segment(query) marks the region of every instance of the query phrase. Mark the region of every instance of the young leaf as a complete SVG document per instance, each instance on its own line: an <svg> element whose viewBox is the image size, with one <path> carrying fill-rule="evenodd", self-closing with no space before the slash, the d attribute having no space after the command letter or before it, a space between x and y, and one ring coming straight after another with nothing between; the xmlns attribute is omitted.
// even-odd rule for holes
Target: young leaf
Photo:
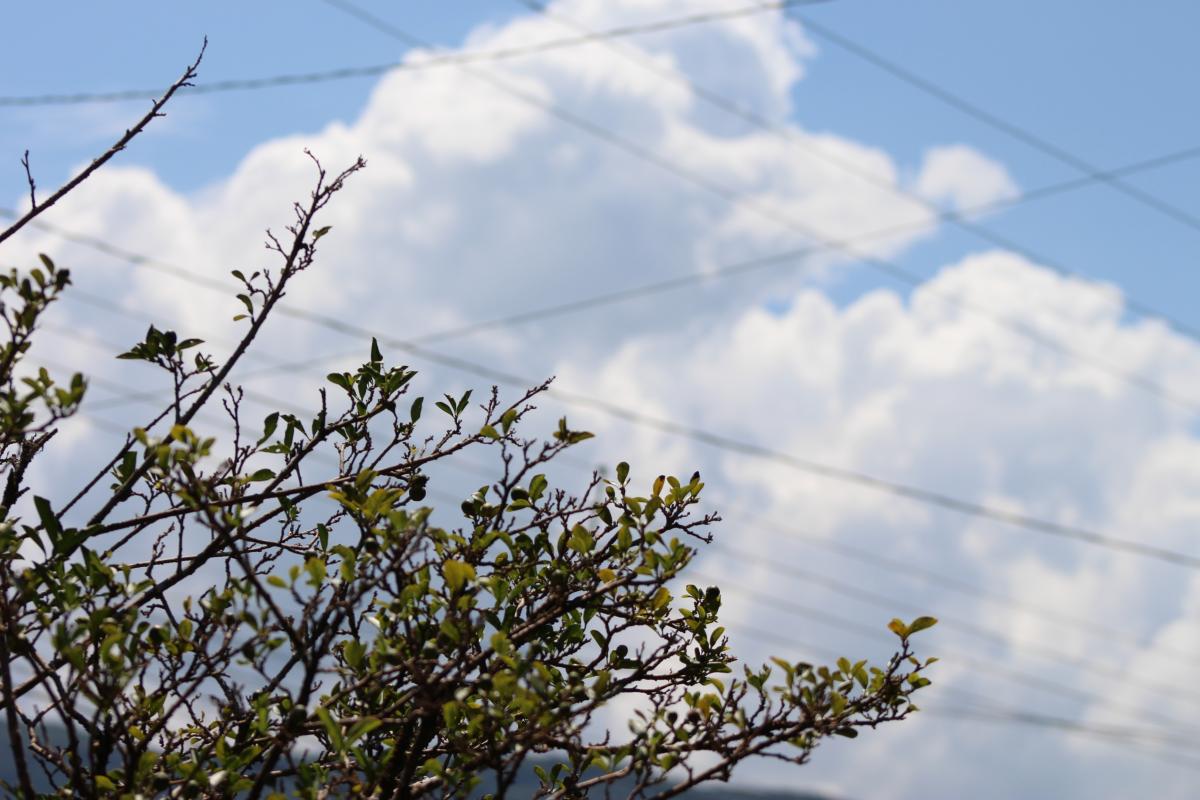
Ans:
<svg viewBox="0 0 1200 800"><path fill-rule="evenodd" d="M476 573L472 566L464 562L449 558L443 565L443 574L447 584L455 594L461 590L468 580L474 580Z"/></svg>

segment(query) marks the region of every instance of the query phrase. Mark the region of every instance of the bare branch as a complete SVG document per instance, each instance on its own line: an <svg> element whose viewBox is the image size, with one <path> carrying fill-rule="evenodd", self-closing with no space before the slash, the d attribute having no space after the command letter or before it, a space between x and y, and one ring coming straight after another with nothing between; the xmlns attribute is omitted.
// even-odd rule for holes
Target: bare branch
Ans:
<svg viewBox="0 0 1200 800"><path fill-rule="evenodd" d="M6 240L81 184L128 145L137 136L143 132L153 119L163 116L162 109L180 88L191 85L191 81L197 74L197 70L207 46L206 37L195 60L152 106L150 110L133 126L127 130L107 151L95 159L80 173L68 181L39 205L34 201L29 210L0 234L0 243ZM30 176L31 201L33 198L33 182ZM26 153L25 165L28 173L28 151Z"/></svg>
<svg viewBox="0 0 1200 800"><path fill-rule="evenodd" d="M32 174L29 159L30 150L26 149L22 158L21 162L24 168L29 188L30 198L30 208L33 209L37 207L36 192L36 184Z"/></svg>

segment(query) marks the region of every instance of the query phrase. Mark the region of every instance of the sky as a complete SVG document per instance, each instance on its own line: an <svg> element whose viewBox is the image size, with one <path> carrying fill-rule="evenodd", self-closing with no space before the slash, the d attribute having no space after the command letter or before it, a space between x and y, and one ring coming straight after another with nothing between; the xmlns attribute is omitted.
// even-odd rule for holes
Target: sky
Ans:
<svg viewBox="0 0 1200 800"><path fill-rule="evenodd" d="M333 229L320 265L288 300L404 341L676 276L702 276L683 289L428 342L430 348L582 394L759 449L737 453L557 400L542 409L547 431L560 408L599 434L581 453L584 465L630 460L639 476L701 470L724 520L696 572L722 583L735 647L752 661L773 654L886 658L888 618L928 613L943 619L922 645L941 658L922 715L855 740L824 745L801 771L763 764L738 776L744 782L820 789L840 798L1027 797L1190 796L1200 758L1192 749L1200 580L1192 568L946 509L843 479L849 473L1173 552L1199 556L1200 361L1194 256L1200 243L1200 153L1126 176L1126 192L1098 179L1040 198L1037 193L1095 172L1123 168L1200 146L1200 119L1186 100L1200 58L1190 40L1200 15L1194 4L870 2L835 0L470 65L411 68L437 54L519 47L594 31L754 5L736 0L555 0L544 16L515 1L397 4L361 0L363 9L430 46L417 49L325 2L201 5L28 3L8 11L0 64L0 207L28 202L20 156L27 148L40 193L64 180L143 113L148 101L22 106L6 98L165 87L209 40L197 84L403 62L410 67L367 78L180 97L129 150L44 218L47 223L225 281L229 268L263 265L262 229L281 225L313 179L305 147L334 169L363 154L369 165L325 213ZM5 266L26 264L43 251L72 268L80 291L118 303L122 314L72 299L60 305L39 357L123 384L151 385L145 375L107 358L154 318L218 343L232 338L230 299L37 229L5 244ZM281 317L262 344L262 361L313 359L314 368L252 381L274 397L311 398L323 373L365 342ZM133 422L137 413L98 382L95 411L63 435L37 478L54 484L110 442L105 424ZM429 393L485 386L481 379L414 358ZM729 275L728 267L800 248L812 253ZM928 81L940 98L879 68L864 52ZM946 92L987 113L993 126L944 101ZM439 477L453 491L478 476ZM965 226L937 217L962 211ZM840 480L803 466L833 467Z"/></svg>

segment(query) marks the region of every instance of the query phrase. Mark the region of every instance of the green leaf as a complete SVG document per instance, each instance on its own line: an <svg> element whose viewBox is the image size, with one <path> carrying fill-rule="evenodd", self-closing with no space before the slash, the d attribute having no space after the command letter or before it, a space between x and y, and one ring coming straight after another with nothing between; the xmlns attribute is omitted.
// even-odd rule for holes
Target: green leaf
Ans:
<svg viewBox="0 0 1200 800"><path fill-rule="evenodd" d="M54 542L62 535L62 529L60 521L53 511L50 501L45 498L38 496L34 496L34 504L42 526L50 536L52 542Z"/></svg>
<svg viewBox="0 0 1200 800"><path fill-rule="evenodd" d="M248 479L251 482L259 482L269 480L275 478L275 472L268 468L260 468L250 475Z"/></svg>
<svg viewBox="0 0 1200 800"><path fill-rule="evenodd" d="M498 440L501 438L501 434L491 425L483 425L479 431L479 435L484 436L493 440Z"/></svg>
<svg viewBox="0 0 1200 800"><path fill-rule="evenodd" d="M410 421L415 424L421 416L423 403L423 397L417 397L413 402L410 408Z"/></svg>
<svg viewBox="0 0 1200 800"><path fill-rule="evenodd" d="M322 724L328 736L333 750L339 753L344 753L346 745L340 725L334 720L328 711L323 707L318 707L315 712Z"/></svg>
<svg viewBox="0 0 1200 800"><path fill-rule="evenodd" d="M442 566L443 575L447 584L454 593L460 591L468 580L474 580L476 576L474 568L465 562L449 558Z"/></svg>
<svg viewBox="0 0 1200 800"><path fill-rule="evenodd" d="M279 418L279 412L273 412L264 419L264 430L262 436L258 441L258 444L261 444L271 437L276 430Z"/></svg>
<svg viewBox="0 0 1200 800"><path fill-rule="evenodd" d="M371 343L371 357L370 359L372 363L380 363L384 360L378 345L377 339L373 337Z"/></svg>
<svg viewBox="0 0 1200 800"><path fill-rule="evenodd" d="M630 469L630 465L626 462L622 461L616 466L616 474L619 483L624 484L627 480Z"/></svg>
<svg viewBox="0 0 1200 800"><path fill-rule="evenodd" d="M910 632L908 626L899 619L895 617L888 625L889 630L895 633L900 639L907 639Z"/></svg>
<svg viewBox="0 0 1200 800"><path fill-rule="evenodd" d="M365 655L366 649L365 645L356 640L347 640L343 646L343 655L347 663L353 668L357 669L363 661Z"/></svg>
<svg viewBox="0 0 1200 800"><path fill-rule="evenodd" d="M929 616L922 616L913 620L908 626L908 630L910 635L917 632L931 628L937 624L937 619Z"/></svg>
<svg viewBox="0 0 1200 800"><path fill-rule="evenodd" d="M382 725L382 721L375 717L365 717L354 724L347 733L345 738L347 742L352 744L366 734Z"/></svg>
<svg viewBox="0 0 1200 800"><path fill-rule="evenodd" d="M595 542L594 535L582 525L576 525L572 530L568 543L570 548L582 554L587 554L594 548Z"/></svg>

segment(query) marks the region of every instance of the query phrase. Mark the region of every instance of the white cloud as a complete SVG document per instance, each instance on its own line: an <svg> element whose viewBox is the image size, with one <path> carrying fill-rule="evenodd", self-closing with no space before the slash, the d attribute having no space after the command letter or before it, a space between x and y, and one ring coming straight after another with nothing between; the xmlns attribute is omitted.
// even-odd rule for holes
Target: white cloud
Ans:
<svg viewBox="0 0 1200 800"><path fill-rule="evenodd" d="M353 308L361 320L407 336L668 275L687 274L809 243L811 229L839 238L912 223L910 231L870 245L871 252L892 254L929 230L930 212L853 174L856 170L899 189L902 170L875 146L790 125L785 138L732 125L677 82L663 81L602 43L480 66L488 79L446 67L385 75L358 120L263 143L248 154L231 177L185 198L136 170L108 169L66 201L53 219L221 278L230 268L269 265L261 250L262 228L286 224L288 200L305 196L313 170L301 151L308 146L332 170L362 152L371 165L326 212L336 234L325 241L325 266L297 285L291 300L332 309ZM774 119L790 111L789 91L814 52L797 26L774 12L621 41L617 46L718 88L754 87L738 99ZM560 121L537 106L548 101L634 141L642 148L744 198L732 204ZM135 303L198 326L229 305L151 275L133 277ZM712 7L654 2L596 3L558 3L560 13L596 29ZM469 47L506 47L561 37L570 32L548 18L528 17L472 34ZM767 270L757 279L673 299L708 309L762 296L778 283ZM604 311L604 328L672 323L641 303ZM599 316L587 316L554 334L586 347ZM62 249L51 237L29 236L26 243L86 263L96 260L81 249ZM534 99L532 105L498 91L493 80ZM501 352L513 339L495 335L484 343ZM127 206L117 215L108 199L120 196ZM290 330L282 342L296 346L296 332Z"/></svg>
<svg viewBox="0 0 1200 800"><path fill-rule="evenodd" d="M142 170L109 169L64 203L51 221L223 278L231 268L265 266L261 230L288 222L287 203L308 193L314 173L304 146L334 170L363 153L370 165L328 209L321 265L298 282L288 300L397 335L418 334L812 243L806 228L836 239L906 224L909 232L869 245L876 255L899 254L935 226L930 210L879 185L902 188L911 170L876 145L791 124L782 139L722 117L677 83L659 81L602 45L484 67L508 86L596 121L741 198L732 204L630 156L458 70L398 72L381 79L359 119L261 144L228 177L189 197ZM1200 397L1200 352L1159 325L1126 322L1116 288L1068 280L1002 252L966 259L905 298L879 290L841 308L818 290L799 291L795 272L772 272L480 337L462 352L535 377L561 371L564 383L644 411L806 456L1030 513L1186 548L1196 520L1194 415L1184 403L1166 404L1111 373L1033 344L965 307L1018 317L1070 348L1161 382L1181 398ZM999 594L1029 598L1080 616L1099 616L1168 644L1189 637L1185 618L1200 590L1179 572L985 523L742 456L722 454L594 417L606 461L627 458L646 471L702 469L716 498L731 509L724 537L787 563L851 579L931 611L947 610L1010 634L1014 647L982 645L941 630L929 640L1032 667L1014 643L1034 640L1168 677L1161 652L1140 660L1113 646L1112 652L1027 614L1011 619L1000 608L852 564L754 526L742 507L813 534L934 566ZM1074 796L1105 794L1145 766L1110 761L1111 750L926 718L821 754L800 782L822 782L863 797L1032 796L1067 760L1086 766ZM798 27L770 13L627 41L657 65L733 93L772 120L791 116L790 90L815 52ZM192 332L228 340L234 303L154 272L126 267L32 230L5 253L16 264L41 248L75 268L80 284ZM964 208L1016 191L1004 168L961 144L930 149L912 185L925 198ZM770 573L711 561L705 568L881 626L890 612ZM554 8L598 29L708 7L655 0L570 0ZM731 616L853 652L884 655L883 648L730 597ZM1074 714L1078 707L948 660L942 675L1003 700ZM348 343L281 317L261 346L288 358L340 350ZM531 16L472 33L468 47L513 46L564 35L555 23ZM119 340L141 333L133 326L64 305L68 318ZM40 479L58 483L79 456L74 450L50 465ZM270 389L295 400L304 375L271 381ZM103 371L111 369L80 349L64 346L60 355ZM1162 797L1186 796L1173 772L1155 785ZM779 314L757 308L764 297L784 295L793 301ZM1028 771L994 771L997 751ZM827 269L845 265L846 257L828 254L812 263ZM875 764L896 764L888 784L878 783ZM1077 679L1088 690L1112 691L1102 680ZM437 374L428 391L462 378Z"/></svg>
<svg viewBox="0 0 1200 800"><path fill-rule="evenodd" d="M931 147L925 154L921 168L914 182L914 189L920 195L931 201L945 203L958 210L967 210L1017 196L1019 192L1016 184L1003 165L962 144Z"/></svg>
<svg viewBox="0 0 1200 800"><path fill-rule="evenodd" d="M1063 278L1010 254L988 253L946 269L907 300L879 291L840 309L816 291L802 291L783 314L747 311L721 327L633 338L596 370L562 364L563 385L629 405L804 458L1158 546L1192 552L1198 522L1195 410L1187 411L1052 350L1047 351L963 307L1019 307L1034 326L1054 319L1057 335L1086 352L1098 351L1146 377L1196 395L1200 348L1151 324L1124 322L1120 297L1108 287ZM1186 570L930 508L890 495L796 471L782 464L712 450L665 435L642 431L608 440L611 453L636 451L648 473L699 464L727 519L718 535L732 545L769 555L773 562L825 574L895 600L895 613L931 613L973 622L1006 640L1002 647L947 626L928 638L926 650L945 653L944 683L984 694L996 703L1126 725L1162 723L1138 711L1158 696L1144 687L1175 683L1186 696L1191 690L1177 650L1188 650L1200 660L1187 599L1200 593L1200 582ZM898 785L881 796L909 797L934 785L921 776L937 773L939 796L978 784L988 768L968 755L973 748L1013 746L1009 730L975 730L967 742L961 723L938 725L922 722L922 746L914 749L908 730L890 732L876 744L835 749L818 757L817 774L838 781L848 796L880 796L875 774L858 776L855 763L892 763ZM1060 620L977 600L844 560L839 563L779 532L780 526L873 550L976 583L982 590L1164 642L1142 650L1061 624ZM882 625L891 614L885 606L714 556L703 562L705 572L721 571L731 587L768 587L775 595ZM1022 756L1027 781L1044 778L1068 759L1095 771L1095 791L1116 779L1101 745L1083 740L1065 744L1049 737ZM878 652L878 647L792 618L761 602L734 601L734 631L738 622L826 641L852 655ZM1113 700L1080 704L956 662L954 653L992 660ZM1183 773L1174 772L1157 785L1162 797L1187 796ZM1023 795L1020 779L995 774L997 796ZM1046 659L1046 652L1091 663L1100 675ZM1198 706L1189 703L1160 713L1186 721ZM1073 765L1083 797L1090 780ZM936 754L949 752L960 767L943 763ZM1114 689L1113 674L1121 674L1129 686Z"/></svg>

